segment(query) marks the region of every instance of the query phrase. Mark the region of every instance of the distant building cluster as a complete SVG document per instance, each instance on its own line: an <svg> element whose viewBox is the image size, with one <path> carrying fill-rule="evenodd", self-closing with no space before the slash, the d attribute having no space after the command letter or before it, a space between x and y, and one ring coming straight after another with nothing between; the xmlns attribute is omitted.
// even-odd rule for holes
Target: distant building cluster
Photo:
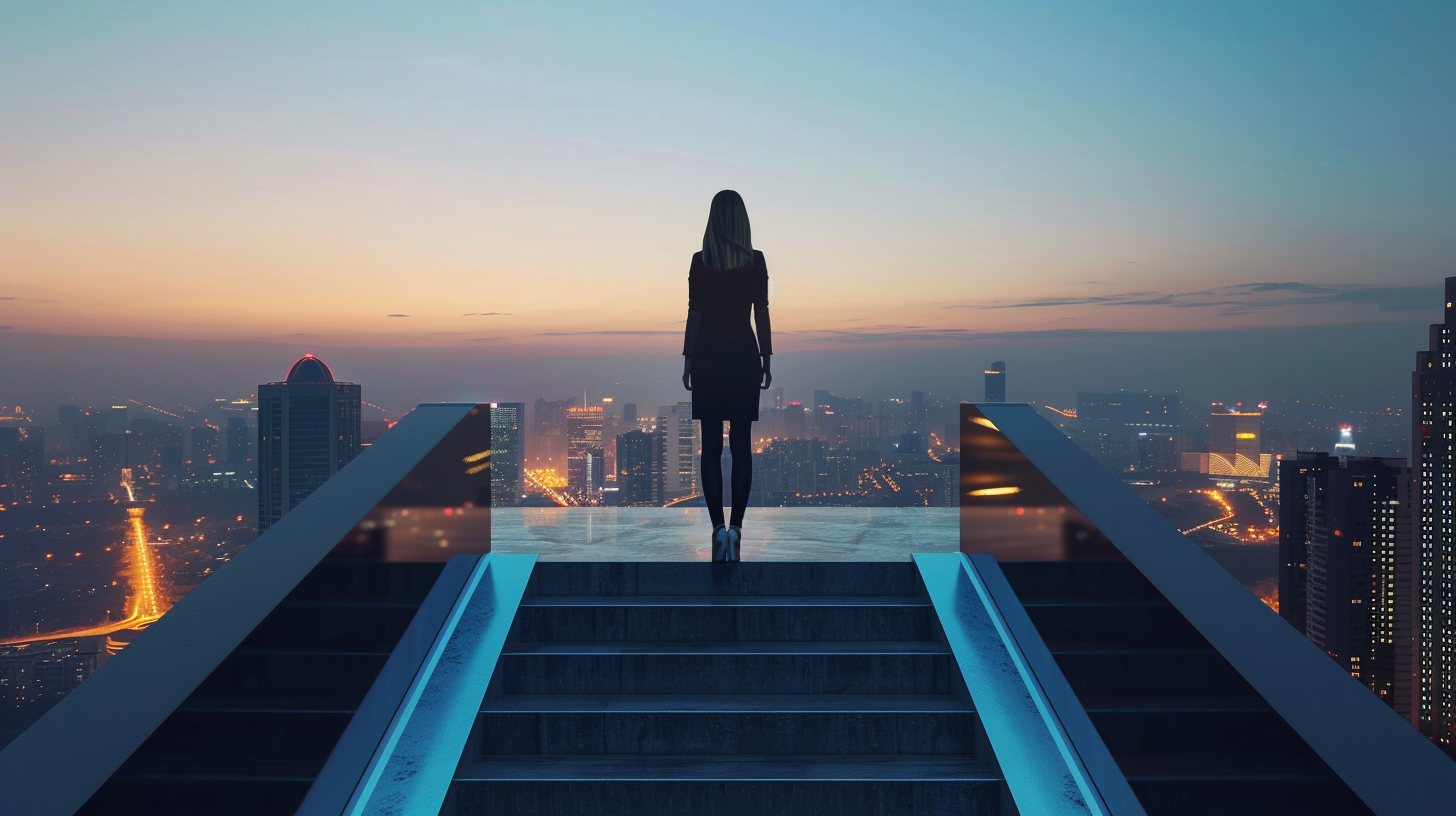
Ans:
<svg viewBox="0 0 1456 816"><path fill-rule="evenodd" d="M954 506L958 466L952 404L936 402L917 390L907 398L874 401L817 390L812 405L784 398L782 388L768 392L755 427L755 459L751 506ZM668 506L701 501L698 453L701 448L700 425L692 419L690 401L661 406L652 414L640 414L635 403L582 405L575 397L551 402L543 398L534 402L532 427L511 430L513 443L526 451L523 488L505 487L492 502L555 505ZM943 430L938 434L928 431L933 415ZM731 471L731 455L726 455L722 467Z"/></svg>

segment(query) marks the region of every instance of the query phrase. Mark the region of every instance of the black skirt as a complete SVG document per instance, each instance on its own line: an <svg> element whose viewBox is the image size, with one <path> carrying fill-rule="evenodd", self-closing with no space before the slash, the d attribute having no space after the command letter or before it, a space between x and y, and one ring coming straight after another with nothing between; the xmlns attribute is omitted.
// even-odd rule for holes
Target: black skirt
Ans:
<svg viewBox="0 0 1456 816"><path fill-rule="evenodd" d="M757 421L762 377L762 363L758 356L695 356L691 359L692 419L714 421Z"/></svg>

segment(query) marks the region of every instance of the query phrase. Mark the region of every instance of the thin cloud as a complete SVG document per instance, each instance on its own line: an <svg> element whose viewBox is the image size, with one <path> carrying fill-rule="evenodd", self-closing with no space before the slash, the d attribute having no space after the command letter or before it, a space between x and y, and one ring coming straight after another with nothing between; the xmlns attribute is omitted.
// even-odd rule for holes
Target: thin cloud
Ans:
<svg viewBox="0 0 1456 816"><path fill-rule="evenodd" d="M0 296L0 300L4 300L7 301L12 300L16 300L19 298L15 296Z"/></svg>
<svg viewBox="0 0 1456 816"><path fill-rule="evenodd" d="M1155 294L1151 292L1132 292L1114 295L1100 296L1075 297L1037 298L1017 302L981 304L952 304L943 308L996 309L1054 307L1058 306L1079 305L1121 304L1129 302L1133 298Z"/></svg>
<svg viewBox="0 0 1456 816"><path fill-rule="evenodd" d="M945 307L983 310L1091 305L1096 306L1158 306L1187 309L1219 308L1242 314L1262 309L1297 306L1344 305L1371 307L1380 312L1405 312L1427 309L1434 298L1439 300L1439 286L1388 286L1364 284L1344 284L1320 285L1288 281L1284 282L1256 282L1181 293L1129 292L1105 296L1033 298L1020 301L973 304L956 304Z"/></svg>
<svg viewBox="0 0 1456 816"><path fill-rule="evenodd" d="M482 313L466 313L461 316L508 316L512 313L490 312L484 312Z"/></svg>
<svg viewBox="0 0 1456 816"><path fill-rule="evenodd" d="M15 327L12 325L0 325L0 331L6 331L11 330Z"/></svg>
<svg viewBox="0 0 1456 816"><path fill-rule="evenodd" d="M783 333L799 339L832 343L857 345L879 343L911 342L959 341L982 337L980 333L972 330L951 328L933 329L921 326L905 326L881 325L851 329L827 329L788 331Z"/></svg>
<svg viewBox="0 0 1456 816"><path fill-rule="evenodd" d="M394 318L407 318L411 316L407 314L390 314L385 317Z"/></svg>
<svg viewBox="0 0 1456 816"><path fill-rule="evenodd" d="M486 337L463 338L461 342L482 342L499 340L504 339L504 336L484 336Z"/></svg>
<svg viewBox="0 0 1456 816"><path fill-rule="evenodd" d="M600 330L594 331L550 332L537 333L537 336L598 336L602 335L619 336L678 335L679 331L651 330Z"/></svg>

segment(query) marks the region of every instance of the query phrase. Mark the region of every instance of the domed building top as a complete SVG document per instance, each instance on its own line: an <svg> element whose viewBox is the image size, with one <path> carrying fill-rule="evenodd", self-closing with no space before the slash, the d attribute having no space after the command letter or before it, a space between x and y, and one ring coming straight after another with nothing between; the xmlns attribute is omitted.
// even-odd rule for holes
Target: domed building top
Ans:
<svg viewBox="0 0 1456 816"><path fill-rule="evenodd" d="M289 384L329 384L334 382L334 378L328 366L309 352L294 363L288 373L285 382Z"/></svg>

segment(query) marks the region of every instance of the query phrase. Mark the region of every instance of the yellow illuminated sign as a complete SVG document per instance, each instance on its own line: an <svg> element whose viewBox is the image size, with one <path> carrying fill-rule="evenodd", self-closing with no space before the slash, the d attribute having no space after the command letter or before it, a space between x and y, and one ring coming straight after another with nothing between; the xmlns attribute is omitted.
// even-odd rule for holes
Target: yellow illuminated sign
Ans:
<svg viewBox="0 0 1456 816"><path fill-rule="evenodd" d="M1238 439L1252 439L1256 438L1256 434L1248 432L1235 433L1235 436Z"/></svg>

